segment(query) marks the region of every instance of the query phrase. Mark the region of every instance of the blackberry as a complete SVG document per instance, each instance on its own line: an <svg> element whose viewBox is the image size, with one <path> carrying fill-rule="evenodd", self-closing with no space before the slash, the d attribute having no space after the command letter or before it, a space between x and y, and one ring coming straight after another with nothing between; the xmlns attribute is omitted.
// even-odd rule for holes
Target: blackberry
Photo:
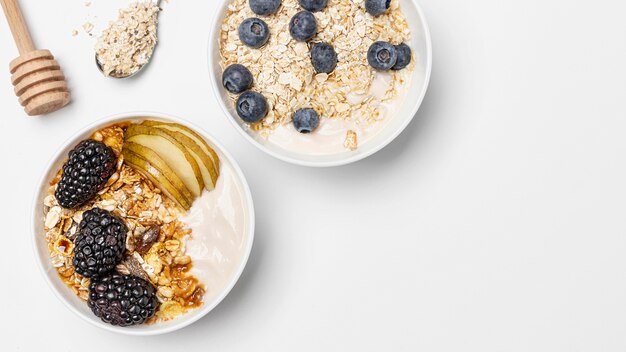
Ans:
<svg viewBox="0 0 626 352"><path fill-rule="evenodd" d="M88 305L94 314L103 321L110 324L123 327L132 325L141 324L154 315L159 305L154 288L150 283L138 277L129 275L123 275L116 273L111 273L103 277L92 280L89 287Z"/></svg>
<svg viewBox="0 0 626 352"><path fill-rule="evenodd" d="M128 229L124 222L107 211L99 208L94 208L84 213L75 242L73 264L77 273L83 276L91 278L105 274L113 269L121 260L124 253Z"/></svg>
<svg viewBox="0 0 626 352"><path fill-rule="evenodd" d="M61 179L55 192L55 196L60 206L69 209L79 206L83 204L95 196L100 189L105 185L111 175L114 173L116 165L116 157L112 149L104 144L94 140L88 139L78 144L69 154L68 160L63 167Z"/></svg>

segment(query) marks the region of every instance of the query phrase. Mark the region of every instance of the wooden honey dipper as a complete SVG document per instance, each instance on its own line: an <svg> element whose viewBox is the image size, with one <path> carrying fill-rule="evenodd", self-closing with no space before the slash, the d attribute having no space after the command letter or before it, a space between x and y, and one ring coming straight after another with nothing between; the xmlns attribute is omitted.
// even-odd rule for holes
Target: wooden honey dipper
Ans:
<svg viewBox="0 0 626 352"><path fill-rule="evenodd" d="M3 9L11 30L14 39L20 53L19 57L10 62L11 81L15 88L15 92L26 113L31 116L46 114L57 110L68 104L70 100L70 95L64 75L50 51L46 50L35 50L31 37L16 0L0 0Z"/></svg>

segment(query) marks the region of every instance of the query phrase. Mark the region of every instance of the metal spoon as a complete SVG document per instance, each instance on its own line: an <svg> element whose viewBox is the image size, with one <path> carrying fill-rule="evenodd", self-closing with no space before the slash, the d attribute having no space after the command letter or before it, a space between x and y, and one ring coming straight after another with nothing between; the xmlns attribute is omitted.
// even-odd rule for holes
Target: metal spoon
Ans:
<svg viewBox="0 0 626 352"><path fill-rule="evenodd" d="M98 59L97 52L94 56L95 58L95 62L97 67L105 76L120 79L125 78L129 78L136 75L138 73L146 66L149 64L150 60L149 60L138 69L132 73L128 74L124 74L114 71L108 75L104 74L104 71L102 66ZM161 0L151 0L152 4L157 7L160 7ZM157 40L152 50L154 52L158 43L158 40ZM157 12L157 16L161 12Z"/></svg>

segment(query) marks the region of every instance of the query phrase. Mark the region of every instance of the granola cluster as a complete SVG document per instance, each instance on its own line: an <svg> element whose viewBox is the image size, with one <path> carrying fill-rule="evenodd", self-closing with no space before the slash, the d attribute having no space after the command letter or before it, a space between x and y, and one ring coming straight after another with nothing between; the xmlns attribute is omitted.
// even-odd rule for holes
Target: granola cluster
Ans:
<svg viewBox="0 0 626 352"><path fill-rule="evenodd" d="M125 124L118 124L95 132L90 138L103 142L113 149L118 158L116 171L96 197L79 208L68 210L59 206L54 196L54 192L61 175L61 169L50 183L48 194L44 200L44 227L52 264L56 269L63 282L68 285L77 296L86 301L88 297L89 279L75 273L72 261L74 246L73 242L77 235L78 227L84 212L95 207L101 208L111 212L124 220L129 229L126 246L127 257L117 266L117 272L139 276L152 283L157 290L157 296L161 303L159 310L148 323L170 320L184 313L189 309L200 306L205 292L204 286L193 276L188 273L192 265L192 260L186 253L185 243L192 235L186 224L179 220L183 213L174 202L162 194L160 190L144 177L125 164L120 153L123 145Z"/></svg>
<svg viewBox="0 0 626 352"><path fill-rule="evenodd" d="M157 17L160 9L149 1L130 4L128 8L120 10L118 19L110 24L103 32L96 45L96 53L97 59L105 75L124 77L135 73L150 60L157 41Z"/></svg>
<svg viewBox="0 0 626 352"><path fill-rule="evenodd" d="M314 13L318 24L318 33L310 43L294 41L289 32L289 21L301 8L296 0L283 0L278 14L263 17L270 29L270 38L267 44L259 49L252 49L243 44L238 37L238 26L244 19L257 16L249 9L248 0L231 0L221 28L220 39L221 68L237 63L244 65L252 72L255 82L253 89L266 97L270 106L268 115L261 121L252 125L253 129L266 136L273 129L282 124L290 123L294 111L304 106L313 108L326 118L343 119L363 119L366 124L373 124L383 118L379 110L380 105L397 97L399 88L405 83L406 72L390 71L391 81L384 95L380 97L370 95L370 88L377 73L367 64L367 50L374 41L382 40L397 44L410 41L410 30L406 19L400 10L397 0L392 0L389 12L378 17L374 17L365 12L363 0L330 0L326 10ZM332 73L316 73L311 63L309 46L318 42L327 42L333 45L338 55L338 65ZM356 141L356 135L347 135L346 147L351 149ZM231 95L233 104L238 97ZM415 67L413 62L408 71Z"/></svg>

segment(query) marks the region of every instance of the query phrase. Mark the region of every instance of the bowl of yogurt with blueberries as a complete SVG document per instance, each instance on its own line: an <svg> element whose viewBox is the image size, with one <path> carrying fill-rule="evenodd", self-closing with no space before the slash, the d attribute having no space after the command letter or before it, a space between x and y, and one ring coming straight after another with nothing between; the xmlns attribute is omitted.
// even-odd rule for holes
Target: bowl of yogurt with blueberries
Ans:
<svg viewBox="0 0 626 352"><path fill-rule="evenodd" d="M428 27L416 0L228 0L216 15L210 37L208 54L211 79L218 101L236 128L257 147L273 156L288 162L309 166L333 166L347 164L364 158L383 148L399 135L414 117L426 93L431 71L431 45Z"/></svg>

